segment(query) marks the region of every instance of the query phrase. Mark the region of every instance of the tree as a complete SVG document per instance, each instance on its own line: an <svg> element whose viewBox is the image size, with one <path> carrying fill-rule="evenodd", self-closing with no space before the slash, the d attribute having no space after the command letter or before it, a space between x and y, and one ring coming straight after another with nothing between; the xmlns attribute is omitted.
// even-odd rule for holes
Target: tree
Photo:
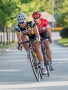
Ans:
<svg viewBox="0 0 68 90"><path fill-rule="evenodd" d="M20 9L17 4L20 4L19 0L1 0L0 3L0 25L2 25L6 26L9 21L11 22L13 20Z"/></svg>
<svg viewBox="0 0 68 90"><path fill-rule="evenodd" d="M61 12L62 6L62 4L66 1L64 0L54 0L54 5L55 3L54 7L55 5L54 10L55 14L59 14Z"/></svg>
<svg viewBox="0 0 68 90"><path fill-rule="evenodd" d="M63 26L68 27L68 0L66 0L65 3L63 3L60 15L58 19L58 23L62 24Z"/></svg>
<svg viewBox="0 0 68 90"><path fill-rule="evenodd" d="M6 31L6 27L10 24L11 24L11 23L14 19L16 16L16 15L20 9L19 7L20 3L20 1L18 0L1 0L0 3L0 26L1 24L4 28L3 32L4 31L5 32ZM5 43L5 38L4 39L4 45ZM5 34L3 35L5 36ZM17 5L17 4L18 4L18 5Z"/></svg>

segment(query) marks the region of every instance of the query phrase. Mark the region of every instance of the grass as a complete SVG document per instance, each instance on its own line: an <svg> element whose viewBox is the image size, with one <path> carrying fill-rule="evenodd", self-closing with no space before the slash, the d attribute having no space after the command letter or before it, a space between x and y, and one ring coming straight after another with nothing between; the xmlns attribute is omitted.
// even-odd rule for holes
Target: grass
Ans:
<svg viewBox="0 0 68 90"><path fill-rule="evenodd" d="M63 39L59 39L57 40L59 44L66 46L68 46L68 38L61 38Z"/></svg>
<svg viewBox="0 0 68 90"><path fill-rule="evenodd" d="M17 42L15 42L8 45L4 45L6 46L3 45L0 45L0 49L11 48L15 47L16 45L17 47Z"/></svg>

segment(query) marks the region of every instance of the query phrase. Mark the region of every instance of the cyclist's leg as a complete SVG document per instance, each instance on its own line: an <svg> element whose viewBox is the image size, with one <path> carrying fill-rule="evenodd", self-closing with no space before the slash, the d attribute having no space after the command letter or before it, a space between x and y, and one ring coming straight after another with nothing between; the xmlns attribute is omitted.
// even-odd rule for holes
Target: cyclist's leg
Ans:
<svg viewBox="0 0 68 90"><path fill-rule="evenodd" d="M37 56L40 63L40 65L42 69L42 73L44 74L48 73L47 72L45 68L44 63L43 55L41 51L41 47L40 44L35 41L33 43ZM34 35L30 38L33 39L37 37Z"/></svg>
<svg viewBox="0 0 68 90"><path fill-rule="evenodd" d="M26 40L30 40L29 39L28 35L23 35L21 36L22 42L25 42ZM29 43L28 45L28 43L24 43L26 44L23 44L24 49L27 50L28 50Z"/></svg>
<svg viewBox="0 0 68 90"><path fill-rule="evenodd" d="M41 47L39 43L36 42L36 37L34 33L31 37L30 35L30 39L34 39L34 40L33 44L37 54L37 56L40 62L41 62L45 61L43 59L43 55L41 51Z"/></svg>
<svg viewBox="0 0 68 90"><path fill-rule="evenodd" d="M35 48L39 62L40 62L40 65L42 69L42 73L45 74L47 73L46 69L44 65L44 61L42 51L41 53L41 48L39 43L34 42L33 44Z"/></svg>
<svg viewBox="0 0 68 90"><path fill-rule="evenodd" d="M43 34L42 32L41 37L45 39L44 42L43 42L46 49L46 53L48 58L50 62L51 67L52 65L52 52L50 46L50 41L49 43L47 32L44 33ZM51 69L53 70L55 68L52 67Z"/></svg>
<svg viewBox="0 0 68 90"><path fill-rule="evenodd" d="M53 66L52 65L52 52L50 48L50 42L47 40L45 40L44 43L46 50L47 56L50 61L50 70L54 70Z"/></svg>
<svg viewBox="0 0 68 90"><path fill-rule="evenodd" d="M29 45L30 44L26 43L24 44L23 45L23 46L27 53L27 55L28 61L30 59L29 54L29 47L28 49ZM29 40L29 36L27 35L22 35L22 37L21 37L23 42L27 40Z"/></svg>
<svg viewBox="0 0 68 90"><path fill-rule="evenodd" d="M44 43L45 49L46 47L46 52L47 56L50 61L51 64L52 62L52 52L50 48L50 44L48 40L45 40Z"/></svg>

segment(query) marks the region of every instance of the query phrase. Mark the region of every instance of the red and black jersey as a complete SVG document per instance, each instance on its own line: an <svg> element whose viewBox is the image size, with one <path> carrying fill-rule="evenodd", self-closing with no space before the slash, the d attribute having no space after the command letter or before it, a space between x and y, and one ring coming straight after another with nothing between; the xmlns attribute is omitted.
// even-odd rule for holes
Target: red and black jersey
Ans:
<svg viewBox="0 0 68 90"><path fill-rule="evenodd" d="M40 20L40 24L36 24L36 25L38 29L40 34L41 33L46 32L47 27L49 27L49 22L45 19L41 18Z"/></svg>

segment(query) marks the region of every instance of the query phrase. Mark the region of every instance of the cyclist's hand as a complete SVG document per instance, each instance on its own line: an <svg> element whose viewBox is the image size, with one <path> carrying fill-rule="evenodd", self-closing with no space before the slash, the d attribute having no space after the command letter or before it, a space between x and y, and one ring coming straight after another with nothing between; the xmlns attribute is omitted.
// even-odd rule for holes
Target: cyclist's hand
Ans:
<svg viewBox="0 0 68 90"><path fill-rule="evenodd" d="M36 38L35 42L36 40L36 43L40 43L40 39Z"/></svg>
<svg viewBox="0 0 68 90"><path fill-rule="evenodd" d="M41 41L38 40L35 42L41 45Z"/></svg>
<svg viewBox="0 0 68 90"><path fill-rule="evenodd" d="M47 28L45 27L42 27L38 28L38 30L45 30Z"/></svg>
<svg viewBox="0 0 68 90"><path fill-rule="evenodd" d="M52 43L52 39L51 37L50 43Z"/></svg>
<svg viewBox="0 0 68 90"><path fill-rule="evenodd" d="M38 28L38 30L43 30L43 28Z"/></svg>
<svg viewBox="0 0 68 90"><path fill-rule="evenodd" d="M49 35L48 39L51 44L52 42L52 40Z"/></svg>
<svg viewBox="0 0 68 90"><path fill-rule="evenodd" d="M18 46L20 45L18 45L17 49L21 51L22 51L22 45Z"/></svg>

